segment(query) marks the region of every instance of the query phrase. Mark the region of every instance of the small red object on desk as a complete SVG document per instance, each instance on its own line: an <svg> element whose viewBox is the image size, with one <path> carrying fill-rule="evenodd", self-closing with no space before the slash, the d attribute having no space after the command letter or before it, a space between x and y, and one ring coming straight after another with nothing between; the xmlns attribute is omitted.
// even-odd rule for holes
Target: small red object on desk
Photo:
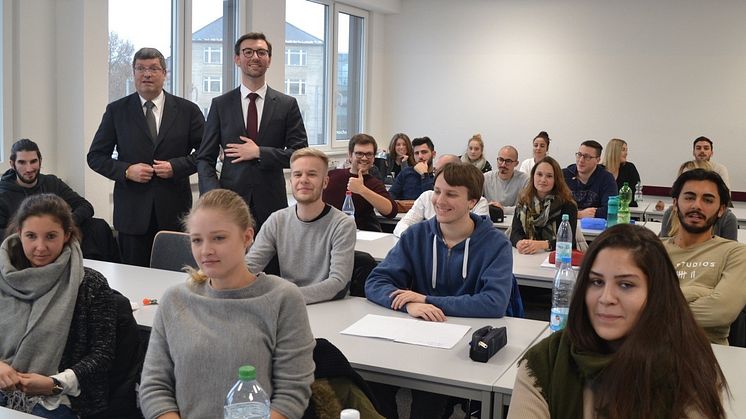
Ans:
<svg viewBox="0 0 746 419"><path fill-rule="evenodd" d="M143 305L156 305L158 304L158 300L153 298L153 299L144 298L143 301Z"/></svg>
<svg viewBox="0 0 746 419"><path fill-rule="evenodd" d="M583 253L577 250L573 250L572 253L571 258L571 262L572 266L580 266L582 262L584 255ZM556 257L556 253L557 252L553 251L549 254L549 263L551 264L555 264Z"/></svg>

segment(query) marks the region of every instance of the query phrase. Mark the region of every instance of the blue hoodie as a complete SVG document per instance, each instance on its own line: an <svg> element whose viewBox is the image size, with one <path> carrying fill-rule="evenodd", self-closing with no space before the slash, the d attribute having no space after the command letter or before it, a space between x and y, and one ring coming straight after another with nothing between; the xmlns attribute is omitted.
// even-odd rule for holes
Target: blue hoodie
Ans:
<svg viewBox="0 0 746 419"><path fill-rule="evenodd" d="M413 225L403 233L399 241L382 262L372 271L365 284L365 291L368 299L382 306L391 307L392 299L389 295L398 289L410 289L426 296L426 303L438 306L446 316L477 317L503 317L509 302L512 285L512 252L511 245L504 233L494 228L493 223L474 214L469 214L476 226L470 237L450 249L445 245L436 217Z"/></svg>

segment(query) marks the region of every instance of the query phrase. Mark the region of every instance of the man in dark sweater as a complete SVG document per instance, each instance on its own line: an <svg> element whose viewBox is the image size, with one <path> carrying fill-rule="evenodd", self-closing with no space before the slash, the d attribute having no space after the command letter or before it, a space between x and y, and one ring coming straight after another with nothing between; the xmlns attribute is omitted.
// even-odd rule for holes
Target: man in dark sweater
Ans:
<svg viewBox="0 0 746 419"><path fill-rule="evenodd" d="M603 165L599 164L602 148L601 144L594 140L586 140L580 146L579 151L575 153L576 163L563 169L564 178L573 195L578 207L578 218L607 218L608 196L614 196L618 193L613 175L606 170Z"/></svg>
<svg viewBox="0 0 746 419"><path fill-rule="evenodd" d="M350 169L336 169L328 172L329 180L327 188L323 191L323 201L341 210L348 190L352 193L352 199L354 204L356 225L359 230L374 231L381 231L381 226L376 217L375 209L385 217L393 219L397 213L397 205L387 191L382 181L368 172L373 166L374 159L377 149L377 143L372 136L365 134L356 134L350 140L348 146L349 157L351 164Z"/></svg>
<svg viewBox="0 0 746 419"><path fill-rule="evenodd" d="M40 173L42 158L38 145L29 139L20 139L12 145L9 162L11 168L4 173L0 181L0 231L4 237L4 232L11 218L24 199L28 196L44 193L51 193L59 196L70 205L76 225L79 226L93 217L94 210L91 204L84 198L79 195L60 179L54 175Z"/></svg>

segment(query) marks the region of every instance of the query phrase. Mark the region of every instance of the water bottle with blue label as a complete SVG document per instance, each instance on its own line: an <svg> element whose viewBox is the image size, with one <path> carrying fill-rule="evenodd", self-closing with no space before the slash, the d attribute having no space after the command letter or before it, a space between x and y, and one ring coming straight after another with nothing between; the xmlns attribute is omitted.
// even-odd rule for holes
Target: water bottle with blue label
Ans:
<svg viewBox="0 0 746 419"><path fill-rule="evenodd" d="M550 330L555 333L565 328L569 311L570 304L576 280L576 276L571 264L571 258L567 257L562 257L560 267L557 271L554 281L552 293L552 307L550 313Z"/></svg>

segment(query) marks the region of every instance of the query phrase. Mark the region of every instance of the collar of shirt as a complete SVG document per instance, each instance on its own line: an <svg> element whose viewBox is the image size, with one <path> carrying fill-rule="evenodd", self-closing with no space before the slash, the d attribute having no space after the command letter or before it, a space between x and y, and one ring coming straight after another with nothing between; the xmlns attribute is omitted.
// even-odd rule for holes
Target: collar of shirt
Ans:
<svg viewBox="0 0 746 419"><path fill-rule="evenodd" d="M263 110L264 99L266 96L267 89L268 87L266 83L257 90L252 93L258 93L258 96L255 102L257 109L257 113L258 129L261 129L261 125ZM247 123L247 115L250 102L248 95L252 92L249 88L242 84L241 83L240 88L242 106L242 110L244 121L244 127Z"/></svg>
<svg viewBox="0 0 746 419"><path fill-rule="evenodd" d="M155 104L153 110L156 120L156 126L160 128L160 123L162 119L163 112L165 100L165 94L163 89L158 96L151 101ZM140 100L144 115L148 111L145 107L145 103L148 101L142 97L138 95Z"/></svg>

